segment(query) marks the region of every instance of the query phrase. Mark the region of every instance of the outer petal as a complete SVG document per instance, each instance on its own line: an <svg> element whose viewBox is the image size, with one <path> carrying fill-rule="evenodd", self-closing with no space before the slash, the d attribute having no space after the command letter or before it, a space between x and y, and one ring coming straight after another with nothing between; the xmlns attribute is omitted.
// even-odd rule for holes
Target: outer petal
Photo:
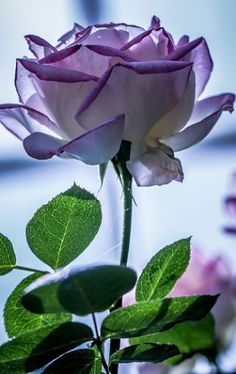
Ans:
<svg viewBox="0 0 236 374"><path fill-rule="evenodd" d="M223 111L227 111L232 112L233 108L233 104L235 97L231 94L221 94L223 95L216 96L203 100L196 104L196 107L191 118L189 122L191 125L181 132L167 138L161 140L161 142L172 148L175 151L180 151L189 147L195 144L205 138L211 130L217 121ZM194 120L198 122L193 123Z"/></svg>
<svg viewBox="0 0 236 374"><path fill-rule="evenodd" d="M40 105L40 109L55 123L57 124L64 134L67 134L67 138L72 139L77 137L84 133L84 130L80 128L78 124L74 118L80 104L84 98L92 88L97 78L77 71L61 68L57 68L53 66L45 65L25 60L20 60L19 62L25 70L24 76L20 81L20 86L24 93L24 81L27 86L28 82L35 88L38 96L28 98L27 103L38 105Z"/></svg>
<svg viewBox="0 0 236 374"><path fill-rule="evenodd" d="M167 184L174 180L182 182L183 178L183 173L180 161L177 159L170 156L161 149L155 149L157 150L150 151L150 150L143 154L136 160L127 162L127 167L130 172L134 178L138 186L148 186L159 185Z"/></svg>
<svg viewBox="0 0 236 374"><path fill-rule="evenodd" d="M64 152L71 156L79 159L85 163L92 165L98 164L102 164L106 163L113 158L118 151L120 147L124 129L124 115L120 115L105 123L92 130L91 130L80 137L65 145L60 148L58 152Z"/></svg>
<svg viewBox="0 0 236 374"><path fill-rule="evenodd" d="M61 133L56 124L51 121L48 117L36 110L27 106L18 104L4 104L0 106L0 122L11 132L16 136L22 140L31 133L38 131L41 131L47 133L55 133L61 136Z"/></svg>
<svg viewBox="0 0 236 374"><path fill-rule="evenodd" d="M191 42L186 43L186 38L179 42L181 46L167 56L166 55L166 59L192 61L193 63L193 69L195 73L196 77L196 97L198 97L203 91L209 79L211 72L213 68L213 62L209 50L208 46L204 38L199 38Z"/></svg>
<svg viewBox="0 0 236 374"><path fill-rule="evenodd" d="M144 62L124 64L118 64L105 74L98 82L87 98L83 102L76 117L80 125L87 130L96 126L97 121L102 122L111 117L120 113L125 113L125 130L124 139L131 141L138 141L144 137L153 126L165 113L173 108L182 97L185 92L191 70L191 64L181 62L153 61L148 63Z"/></svg>
<svg viewBox="0 0 236 374"><path fill-rule="evenodd" d="M169 136L176 133L185 126L189 119L192 113L194 105L195 95L195 76L193 71L190 76L186 90L183 96L176 106L171 110L169 111L158 121L156 123L149 133L149 136L160 139L160 138Z"/></svg>
<svg viewBox="0 0 236 374"><path fill-rule="evenodd" d="M81 160L86 163L91 165L100 164L107 162L118 152L121 142L124 125L124 116L122 115L112 119L108 122L99 126L95 129L75 139L68 143L64 140L58 139L49 135L39 133L35 133L31 135L24 140L24 146L27 153L32 157L38 159L47 159L53 157L54 155L72 157Z"/></svg>
<svg viewBox="0 0 236 374"><path fill-rule="evenodd" d="M43 58L45 56L57 50L56 49L55 47L54 47L49 43L45 40L38 36L32 35L26 35L25 38L29 46L30 51L32 52L37 59Z"/></svg>

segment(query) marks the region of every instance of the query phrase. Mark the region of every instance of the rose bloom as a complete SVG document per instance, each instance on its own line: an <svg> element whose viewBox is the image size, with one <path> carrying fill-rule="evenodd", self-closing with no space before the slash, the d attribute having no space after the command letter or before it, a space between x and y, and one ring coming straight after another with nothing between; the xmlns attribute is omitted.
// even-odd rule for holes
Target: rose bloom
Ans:
<svg viewBox="0 0 236 374"><path fill-rule="evenodd" d="M176 283L175 287L168 295L168 297L193 296L193 295L216 294L221 293L215 305L211 311L215 319L215 327L216 337L218 342L219 350L223 350L226 349L232 340L235 319L236 303L236 278L230 270L222 257L217 257L207 258L202 250L195 247L191 251L191 257L189 265L186 271L180 279ZM190 373L196 359L192 360L188 360L177 366L172 368L164 365L163 364L153 365L144 364L139 366L138 371L141 374L147 373L164 374L186 374Z"/></svg>
<svg viewBox="0 0 236 374"><path fill-rule="evenodd" d="M55 155L65 158L76 158L90 165L106 163L116 155L123 139L131 143L131 149L127 167L138 185L145 186L166 184L174 180L183 181L183 174L180 161L173 154L189 147L205 138L220 116L223 111L233 111L234 95L227 93L201 100L199 99L209 79L213 65L206 41L202 37L190 42L189 37L185 35L176 43L170 34L161 26L158 18L153 16L149 30L145 30L141 27L119 23L100 24L84 28L76 24L73 29L61 37L56 47L39 37L32 35L25 36L33 57L17 59L15 82L21 104L4 104L0 106L0 121L10 131L23 141L26 152L32 157L38 159L48 159Z"/></svg>

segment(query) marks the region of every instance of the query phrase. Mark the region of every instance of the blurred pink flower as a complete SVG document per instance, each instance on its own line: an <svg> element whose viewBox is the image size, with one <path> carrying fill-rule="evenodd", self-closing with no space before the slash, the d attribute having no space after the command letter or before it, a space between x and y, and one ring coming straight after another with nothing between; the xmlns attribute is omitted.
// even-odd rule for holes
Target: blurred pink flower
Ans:
<svg viewBox="0 0 236 374"><path fill-rule="evenodd" d="M227 93L201 100L199 98L209 79L213 65L206 41L202 37L192 41L185 35L176 43L171 36L160 24L160 20L154 16L148 31L138 26L121 23L116 24L112 23L83 27L75 24L73 29L61 37L56 47L39 37L32 35L25 36L34 57L17 59L15 83L21 104L4 104L0 106L0 120L4 126L22 140L27 153L37 159L48 159L55 155L67 158L76 158L90 165L106 163L116 155L123 140L131 142L131 151L127 166L138 185L145 186L166 184L174 180L183 181L183 173L180 161L174 157L174 152L180 151L189 147L205 138L215 124L222 112L233 110L234 95Z"/></svg>

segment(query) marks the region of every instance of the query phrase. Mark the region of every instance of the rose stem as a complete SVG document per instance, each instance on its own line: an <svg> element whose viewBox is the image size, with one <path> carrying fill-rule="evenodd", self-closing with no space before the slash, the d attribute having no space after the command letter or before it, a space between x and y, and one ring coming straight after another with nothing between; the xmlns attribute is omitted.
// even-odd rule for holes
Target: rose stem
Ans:
<svg viewBox="0 0 236 374"><path fill-rule="evenodd" d="M98 330L95 314L93 313L92 312L92 317L94 325L96 336L96 340L95 342L100 353L101 357L102 364L104 369L106 373L106 374L110 374L110 372L104 356L103 351L102 345Z"/></svg>
<svg viewBox="0 0 236 374"><path fill-rule="evenodd" d="M122 245L120 263L121 266L127 266L131 234L132 212L132 204L133 200L132 193L132 177L126 167L125 162L120 161L117 167L122 182L123 192L123 222L122 241ZM110 357L114 353L119 350L120 346L120 339L112 339L110 345ZM122 307L122 299L121 297L111 309L110 312ZM111 374L118 374L118 364L111 364Z"/></svg>

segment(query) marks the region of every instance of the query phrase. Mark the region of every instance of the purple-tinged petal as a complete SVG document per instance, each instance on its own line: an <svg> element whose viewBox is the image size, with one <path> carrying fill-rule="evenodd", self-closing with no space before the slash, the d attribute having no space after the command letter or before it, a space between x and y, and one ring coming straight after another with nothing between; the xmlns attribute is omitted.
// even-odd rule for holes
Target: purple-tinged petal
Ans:
<svg viewBox="0 0 236 374"><path fill-rule="evenodd" d="M97 122L103 122L108 118L121 113L125 113L125 131L124 140L137 141L143 138L154 125L164 114L172 109L177 104L184 94L188 83L192 65L188 63L167 61L152 61L124 64L118 64L105 73L103 77L99 80L89 95L83 102L77 114L76 118L79 124L87 130L95 127Z"/></svg>
<svg viewBox="0 0 236 374"><path fill-rule="evenodd" d="M193 72L192 72L188 81L188 84L185 91L184 95L174 108L166 113L160 120L156 122L156 123L150 131L148 135L152 138L158 138L158 139L169 136L176 133L184 127L188 121L191 116L193 110L195 98L195 76Z"/></svg>
<svg viewBox="0 0 236 374"><path fill-rule="evenodd" d="M145 61L158 60L160 57L158 53L158 51L154 42L151 36L150 35L153 31L154 30L150 29L137 36L124 45L121 49L123 51L127 51L128 54L134 59L140 61Z"/></svg>
<svg viewBox="0 0 236 374"><path fill-rule="evenodd" d="M38 62L44 64L48 64L57 68L61 68L71 70L78 71L86 74L100 76L104 74L111 66L117 63L127 61L135 61L127 53L115 48L101 45L78 45L74 44L74 45L47 56Z"/></svg>
<svg viewBox="0 0 236 374"><path fill-rule="evenodd" d="M177 43L177 47L181 47L186 44L189 43L189 36L185 35L183 35L179 40Z"/></svg>
<svg viewBox="0 0 236 374"><path fill-rule="evenodd" d="M43 65L29 60L19 59L18 61L22 64L24 68L28 70L29 72L34 74L41 80L47 81L62 82L70 83L81 82L87 82L92 80L95 81L97 80L97 77L86 74L78 71L65 69L66 68L56 68L52 66L47 65Z"/></svg>
<svg viewBox="0 0 236 374"><path fill-rule="evenodd" d="M40 160L50 159L51 158L58 153L58 149L67 141L60 139L56 138L50 135L39 132L35 132L24 139L23 144L27 154L33 158Z"/></svg>
<svg viewBox="0 0 236 374"><path fill-rule="evenodd" d="M156 29L156 30L160 28L160 19L156 16L154 15L151 20L151 23L150 28L155 29Z"/></svg>
<svg viewBox="0 0 236 374"><path fill-rule="evenodd" d="M75 41L83 44L84 45L100 45L111 46L114 48L121 48L129 39L129 33L126 31L122 29L118 30L115 28L101 28L93 27L88 35L81 37Z"/></svg>
<svg viewBox="0 0 236 374"><path fill-rule="evenodd" d="M178 159L170 157L170 156L160 149L156 149L155 151L148 151L140 156L137 160L127 162L127 167L129 171L134 178L137 185L140 186L148 186L159 185L167 184L174 180L181 182L183 181L183 173L180 161Z"/></svg>
<svg viewBox="0 0 236 374"><path fill-rule="evenodd" d="M158 59L162 59L169 54L174 50L174 44L171 36L169 33L168 34L164 28L161 28L157 30L153 30L151 34L151 37L155 45L157 51Z"/></svg>
<svg viewBox="0 0 236 374"><path fill-rule="evenodd" d="M193 61L193 69L195 73L196 77L196 98L200 96L204 89L209 79L211 72L213 68L213 62L206 42L204 38L199 38L191 42L184 44L178 48L173 52L166 56L166 59L175 60Z"/></svg>
<svg viewBox="0 0 236 374"><path fill-rule="evenodd" d="M4 104L0 106L0 122L11 132L16 136L22 140L31 133L36 131L49 132L54 132L60 135L62 133L55 124L46 116L42 113L32 108L19 104Z"/></svg>
<svg viewBox="0 0 236 374"><path fill-rule="evenodd" d="M29 61L23 61L25 68L24 80L20 80L21 87L24 88L24 81L27 88L27 82L33 87L35 87L37 94L33 95L26 100L27 104L30 105L40 106L40 110L42 113L41 106L43 109L43 113L49 117L52 121L58 125L62 132L67 138L72 139L81 135L84 131L78 124L74 118L81 103L88 94L94 85L94 78L86 74L79 72L67 70L63 68L57 68L53 66L40 64ZM26 73L26 67L28 70L28 77ZM66 73L72 73L72 75L68 74Z"/></svg>
<svg viewBox="0 0 236 374"><path fill-rule="evenodd" d="M100 125L79 137L64 145L58 150L58 153L65 153L70 156L78 159L86 163L91 165L102 164L107 162L115 156L118 151L120 147L121 142L124 129L124 115L118 115L118 116L101 125Z"/></svg>
<svg viewBox="0 0 236 374"><path fill-rule="evenodd" d="M61 36L58 40L59 44L57 47L57 48L64 47L64 46L69 44L73 42L75 38L76 33L81 32L85 29L80 25L76 23L75 22L73 28L66 33Z"/></svg>
<svg viewBox="0 0 236 374"><path fill-rule="evenodd" d="M161 140L161 142L172 148L175 151L180 151L189 147L199 142L206 137L211 130L214 126L223 111L227 111L232 112L233 108L233 104L235 97L231 94L223 94L221 95L212 97L201 101L196 104L196 108L194 113L189 122L189 126L181 132L167 138ZM193 120L198 120L198 122L193 123Z"/></svg>
<svg viewBox="0 0 236 374"><path fill-rule="evenodd" d="M63 49L50 54L39 60L38 62L42 64L50 64L58 62L72 55L78 51L81 47L81 45L80 45L74 44L76 45L73 45ZM77 69L72 68L75 70Z"/></svg>
<svg viewBox="0 0 236 374"><path fill-rule="evenodd" d="M42 58L51 53L56 51L56 48L54 47L49 43L45 40L38 36L32 35L26 35L25 38L29 46L30 51L34 54L34 56L38 59Z"/></svg>

